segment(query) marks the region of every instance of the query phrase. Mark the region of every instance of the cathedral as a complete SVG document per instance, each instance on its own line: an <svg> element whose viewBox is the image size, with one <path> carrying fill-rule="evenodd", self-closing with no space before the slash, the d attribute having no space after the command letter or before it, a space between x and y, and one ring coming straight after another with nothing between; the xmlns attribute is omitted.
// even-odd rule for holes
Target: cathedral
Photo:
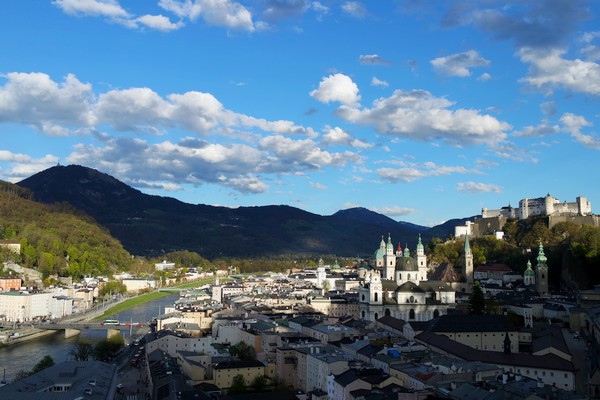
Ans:
<svg viewBox="0 0 600 400"><path fill-rule="evenodd" d="M399 246L395 251L389 234L387 243L382 239L372 261L373 269L367 273L359 289L359 299L360 315L362 319L374 321L384 316L390 316L407 321L427 321L447 313L447 309L455 307L455 290L445 282L428 280L427 273L427 258L424 251L424 247L419 236L416 252L413 257L407 245L404 250Z"/></svg>

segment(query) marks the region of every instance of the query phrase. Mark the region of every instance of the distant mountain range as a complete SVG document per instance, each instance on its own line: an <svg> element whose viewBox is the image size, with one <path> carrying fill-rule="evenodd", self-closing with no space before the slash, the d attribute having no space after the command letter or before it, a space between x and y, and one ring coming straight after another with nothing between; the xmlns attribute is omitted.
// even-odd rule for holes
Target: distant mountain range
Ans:
<svg viewBox="0 0 600 400"><path fill-rule="evenodd" d="M29 177L17 184L32 191L34 200L45 203L66 202L88 214L120 241L131 254L151 256L178 250L188 250L197 252L206 258L225 257L267 257L304 254L311 255L368 256L377 249L382 236L390 234L395 244L407 244L414 249L419 233L426 243L432 236L443 237L454 233L454 227L473 217L453 220L432 228L401 222L363 208L353 208L339 211L330 216L322 216L284 205L230 208L205 205L193 205L171 198L145 194L108 175L87 167L71 165L53 167Z"/></svg>

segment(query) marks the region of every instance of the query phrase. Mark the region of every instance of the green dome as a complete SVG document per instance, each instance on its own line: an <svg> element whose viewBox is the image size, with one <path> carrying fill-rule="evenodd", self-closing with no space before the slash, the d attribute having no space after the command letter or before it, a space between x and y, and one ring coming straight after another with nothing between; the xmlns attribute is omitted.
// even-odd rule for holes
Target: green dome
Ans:
<svg viewBox="0 0 600 400"><path fill-rule="evenodd" d="M384 257L384 253L385 254L383 249L379 248L379 249L375 251L374 256L375 259L380 259Z"/></svg>
<svg viewBox="0 0 600 400"><path fill-rule="evenodd" d="M536 273L532 270L532 266L530 261L528 261L527 266L527 268L524 273L524 276L534 276L535 274Z"/></svg>

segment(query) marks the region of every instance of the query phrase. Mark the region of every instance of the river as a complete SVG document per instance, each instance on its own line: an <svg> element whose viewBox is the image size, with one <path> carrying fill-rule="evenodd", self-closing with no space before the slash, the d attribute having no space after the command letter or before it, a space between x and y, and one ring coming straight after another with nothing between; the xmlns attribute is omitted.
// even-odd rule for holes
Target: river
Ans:
<svg viewBox="0 0 600 400"><path fill-rule="evenodd" d="M82 331L80 335L65 339L63 331L58 331L54 334L46 336L23 343L6 346L0 349L0 380L6 373L6 379L9 383L20 370L30 370L46 355L51 356L55 363L71 359L69 353L79 341L97 342L106 338L106 331L102 330ZM179 297L179 293L160 298L113 315L112 317L124 323L133 322L139 322L145 324L164 311L165 306L172 306ZM150 328L144 327L132 334L147 333ZM129 332L122 330L124 337L129 337Z"/></svg>

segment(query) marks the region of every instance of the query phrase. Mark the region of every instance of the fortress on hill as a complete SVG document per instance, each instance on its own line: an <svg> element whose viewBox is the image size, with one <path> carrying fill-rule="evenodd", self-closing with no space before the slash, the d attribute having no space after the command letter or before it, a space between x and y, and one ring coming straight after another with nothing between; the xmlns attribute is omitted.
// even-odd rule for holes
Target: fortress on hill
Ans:
<svg viewBox="0 0 600 400"><path fill-rule="evenodd" d="M522 220L532 217L548 217L548 229L561 222L570 222L582 225L600 226L600 216L592 214L592 207L587 198L582 196L576 197L575 202L563 202L547 193L546 197L532 198L524 198L519 201L519 207L506 206L499 209L491 209L483 208L481 217L477 218L473 221L467 221L465 225L455 227L455 237L467 235L475 236L494 235L498 236L508 219L515 219Z"/></svg>

